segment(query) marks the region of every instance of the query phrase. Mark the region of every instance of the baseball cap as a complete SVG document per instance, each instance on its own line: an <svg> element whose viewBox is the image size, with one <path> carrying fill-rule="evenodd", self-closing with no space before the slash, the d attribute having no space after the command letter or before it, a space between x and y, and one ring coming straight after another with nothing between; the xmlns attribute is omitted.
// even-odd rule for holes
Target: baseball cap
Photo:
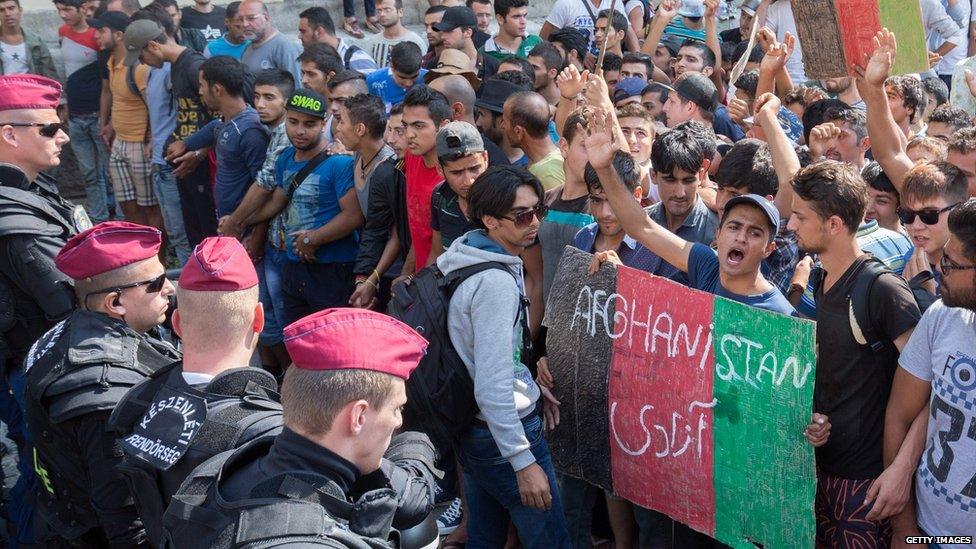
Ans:
<svg viewBox="0 0 976 549"><path fill-rule="evenodd" d="M139 62L139 57L143 49L152 41L154 41L164 34L163 28L157 23L151 20L139 20L132 22L125 30L124 39L124 43L126 50L125 65L133 65Z"/></svg>
<svg viewBox="0 0 976 549"><path fill-rule="evenodd" d="M436 135L436 149L438 157L458 157L485 151L484 142L478 130L468 122L460 121L454 121L441 128Z"/></svg>
<svg viewBox="0 0 976 549"><path fill-rule="evenodd" d="M295 91L289 100L286 106L286 110L298 112L325 119L327 113L325 96L311 89L300 89Z"/></svg>
<svg viewBox="0 0 976 549"><path fill-rule="evenodd" d="M686 17L695 18L703 17L705 13L705 9L704 0L683 0L681 5L678 11L678 15Z"/></svg>
<svg viewBox="0 0 976 549"><path fill-rule="evenodd" d="M476 17L471 9L465 6L454 6L447 9L444 13L442 20L431 27L436 31L441 32L451 31L459 27L477 27L477 22Z"/></svg>
<svg viewBox="0 0 976 549"><path fill-rule="evenodd" d="M745 12L748 16L755 16L757 10L761 0L745 0L741 6L741 11Z"/></svg>
<svg viewBox="0 0 976 549"><path fill-rule="evenodd" d="M708 77L701 73L692 72L683 74L674 85L669 88L684 100L693 102L703 110L714 113L719 104L719 99L718 92L715 86Z"/></svg>
<svg viewBox="0 0 976 549"><path fill-rule="evenodd" d="M667 48L672 57L677 55L678 51L679 51L684 40L675 35L667 33L663 35L658 44L658 47L663 47Z"/></svg>
<svg viewBox="0 0 976 549"><path fill-rule="evenodd" d="M490 78L485 81L480 89L480 95L476 102L476 106L495 113L502 113L505 100L512 94L525 90L524 88L508 81L494 78Z"/></svg>
<svg viewBox="0 0 976 549"><path fill-rule="evenodd" d="M129 16L122 12L114 11L106 11L101 16L96 19L89 19L88 22L91 27L98 29L107 27L115 31L124 32L129 24L130 20Z"/></svg>
<svg viewBox="0 0 976 549"><path fill-rule="evenodd" d="M616 84L613 95L613 103L635 96L640 96L648 84L643 78L632 77L621 80Z"/></svg>
<svg viewBox="0 0 976 549"><path fill-rule="evenodd" d="M727 215L735 205L748 204L759 207L764 213L770 223L773 234L778 231L780 218L779 213L774 204L764 197L754 194L745 194L734 197L727 202L724 208L725 215Z"/></svg>

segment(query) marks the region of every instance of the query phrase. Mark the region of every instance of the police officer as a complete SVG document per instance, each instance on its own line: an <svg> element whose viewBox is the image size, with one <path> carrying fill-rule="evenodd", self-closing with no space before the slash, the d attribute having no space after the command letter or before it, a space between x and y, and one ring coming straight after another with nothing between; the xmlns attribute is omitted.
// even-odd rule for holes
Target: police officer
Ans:
<svg viewBox="0 0 976 549"><path fill-rule="evenodd" d="M150 542L157 547L161 541L162 515L172 496L193 469L214 455L243 445L261 436L279 434L282 422L277 383L271 373L247 366L264 325L263 309L258 299L258 278L253 264L243 246L233 237L209 237L197 246L182 271L177 288L178 308L173 316L173 326L183 343L183 360L164 367L128 392L111 416L110 425L121 437L120 444L126 455L120 469L128 481Z"/></svg>
<svg viewBox="0 0 976 549"><path fill-rule="evenodd" d="M399 544L399 529L418 522L429 513L433 500L435 451L425 435L409 432L390 438L401 423L400 411L406 401L404 382L423 356L427 342L407 326L390 317L363 309L327 309L299 320L284 329L285 343L294 364L286 373L282 386L284 430L277 437L260 439L232 453L221 454L193 471L171 502L163 518L166 541L174 547L223 547L270 543L333 547L391 547Z"/></svg>
<svg viewBox="0 0 976 549"><path fill-rule="evenodd" d="M34 443L34 462L39 481L37 491L37 519L43 528L42 539L49 544L67 544L77 547L127 547L145 545L146 539L128 488L115 466L121 461L121 449L106 426L110 413L127 391L165 365L180 359L178 354L170 345L146 334L164 321L173 289L158 258L162 238L159 229L123 222L105 222L71 238L55 259L56 268L73 279L79 308L36 341L25 360L27 421Z"/></svg>
<svg viewBox="0 0 976 549"><path fill-rule="evenodd" d="M67 277L55 269L53 259L69 237L91 226L83 209L61 198L52 178L42 172L60 164L60 150L68 141L65 127L60 124L56 110L61 94L60 83L42 76L18 74L0 77L0 419L8 426L8 436L16 441L21 452L20 479L11 491L8 518L15 528L17 542L32 543L31 511L24 493L33 476L27 449L29 439L21 410L13 395L23 396L23 377L20 366L30 345L57 321L67 316L74 306L74 296Z"/></svg>

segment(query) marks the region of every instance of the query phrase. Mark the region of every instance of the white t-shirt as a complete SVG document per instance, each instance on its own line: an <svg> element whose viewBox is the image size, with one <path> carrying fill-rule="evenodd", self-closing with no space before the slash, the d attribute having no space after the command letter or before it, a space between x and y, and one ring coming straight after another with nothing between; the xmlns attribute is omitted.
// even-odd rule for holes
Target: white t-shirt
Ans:
<svg viewBox="0 0 976 549"><path fill-rule="evenodd" d="M7 75L12 74L20 74L28 72L27 55L25 42L15 45L11 45L4 42L0 41L0 58L2 58L3 70L3 74Z"/></svg>
<svg viewBox="0 0 976 549"><path fill-rule="evenodd" d="M976 313L963 308L947 307L939 300L926 310L899 358L900 367L916 378L931 383L928 423L925 446L915 477L918 526L929 535L971 535L976 521L976 395ZM941 545L941 547L963 547L958 545Z"/></svg>
<svg viewBox="0 0 976 549"><path fill-rule="evenodd" d="M594 38L594 22L583 3L584 1L588 2L594 16L598 16L600 11L610 9L612 0L601 0L599 7L594 7L591 0L557 0L545 20L557 28L573 27L588 32L589 41L592 45ZM615 10L626 16L625 7L618 1Z"/></svg>
<svg viewBox="0 0 976 549"><path fill-rule="evenodd" d="M382 33L371 36L362 42L362 48L371 55L377 66L381 69L389 66L389 58L390 52L395 45L402 42L411 42L415 44L419 47L422 54L426 53L428 45L425 40L413 31L407 30L406 34L401 38L391 39L385 38Z"/></svg>
<svg viewBox="0 0 976 549"><path fill-rule="evenodd" d="M795 85L800 85L807 81L802 56L802 50L790 0L777 0L768 7L767 14L767 26L775 33L777 41L782 42L787 32L796 37L796 45L793 53L787 62L786 68Z"/></svg>

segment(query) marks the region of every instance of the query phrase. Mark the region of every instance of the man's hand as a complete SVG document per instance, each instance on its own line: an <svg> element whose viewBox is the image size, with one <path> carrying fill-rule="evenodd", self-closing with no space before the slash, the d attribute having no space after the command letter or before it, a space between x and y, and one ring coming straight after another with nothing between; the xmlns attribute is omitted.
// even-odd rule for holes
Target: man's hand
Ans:
<svg viewBox="0 0 976 549"><path fill-rule="evenodd" d="M798 285L804 288L806 288L809 282L809 278L813 267L813 258L808 255L801 259L796 265L793 276L791 279L791 285Z"/></svg>
<svg viewBox="0 0 976 549"><path fill-rule="evenodd" d="M727 109L730 116L733 122L747 130L752 126L745 121L750 115L748 104L746 101L736 98L734 98L729 101Z"/></svg>
<svg viewBox="0 0 976 549"><path fill-rule="evenodd" d="M587 133L584 144L590 164L597 170L606 169L611 167L616 148L613 143L613 132L607 112L602 109L594 109L591 113L587 127Z"/></svg>
<svg viewBox="0 0 976 549"><path fill-rule="evenodd" d="M681 2L677 0L663 0L657 9L654 19L661 17L661 22L670 23L677 16Z"/></svg>
<svg viewBox="0 0 976 549"><path fill-rule="evenodd" d="M254 264L258 264L263 258L265 249L266 237L266 232L262 234L258 231L252 230L242 241L243 246Z"/></svg>
<svg viewBox="0 0 976 549"><path fill-rule="evenodd" d="M808 106L816 102L827 98L823 91L818 88L814 87L803 87L803 98L804 104Z"/></svg>
<svg viewBox="0 0 976 549"><path fill-rule="evenodd" d="M311 231L298 231L293 233L296 253L304 262L315 262L315 254L318 247L314 240L314 236Z"/></svg>
<svg viewBox="0 0 976 549"><path fill-rule="evenodd" d="M760 71L767 72L774 75L784 69L795 48L796 39L792 34L786 33L784 42L774 42L764 56L760 64Z"/></svg>
<svg viewBox="0 0 976 549"><path fill-rule="evenodd" d="M829 437L831 425L827 416L815 412L812 416L811 423L804 429L804 435L813 447L819 447L826 443Z"/></svg>
<svg viewBox="0 0 976 549"><path fill-rule="evenodd" d="M857 75L857 82L860 86L865 84L875 87L882 87L889 76L894 62L897 46L897 42L893 33L884 28L872 39L873 52L867 56L863 66L854 65L854 71Z"/></svg>
<svg viewBox="0 0 976 549"><path fill-rule="evenodd" d="M610 96L608 87L602 75L599 72L595 74L589 74L585 86L585 98L588 106L610 110L614 108Z"/></svg>
<svg viewBox="0 0 976 549"><path fill-rule="evenodd" d="M188 151L185 142L182 140L175 140L168 145L165 154L165 160L173 162L178 158L182 156Z"/></svg>
<svg viewBox="0 0 976 549"><path fill-rule="evenodd" d="M522 504L533 509L542 510L547 510L551 508L552 500L552 496L547 475L537 463L534 463L516 472L517 481L521 498Z"/></svg>
<svg viewBox="0 0 976 549"><path fill-rule="evenodd" d="M586 70L581 74L575 65L571 64L561 71L556 79L556 84L562 98L569 100L577 99L584 88L590 73Z"/></svg>
<svg viewBox="0 0 976 549"><path fill-rule="evenodd" d="M349 300L349 306L357 308L372 308L376 302L375 298L376 290L375 286L369 281L364 281L357 284L355 290Z"/></svg>
<svg viewBox="0 0 976 549"><path fill-rule="evenodd" d="M328 145L327 150L329 154L334 155L351 155L352 153L346 149L346 147L336 138L332 143Z"/></svg>
<svg viewBox="0 0 976 549"><path fill-rule="evenodd" d="M551 390L554 386L554 379L549 369L548 357L544 356L538 359L537 364L537 378L536 380L540 387L545 387Z"/></svg>
<svg viewBox="0 0 976 549"><path fill-rule="evenodd" d="M911 496L911 486L913 478L914 468L910 465L902 464L896 460L888 467L870 484L865 500L866 504L873 501L873 506L866 516L866 520L881 520L901 513Z"/></svg>
<svg viewBox="0 0 976 549"><path fill-rule="evenodd" d="M965 69L965 78L969 92L974 97L976 97L976 75L969 69Z"/></svg>
<svg viewBox="0 0 976 549"><path fill-rule="evenodd" d="M810 134L809 146L811 157L816 160L837 147L837 143L841 133L841 129L831 122L827 122L814 127Z"/></svg>
<svg viewBox="0 0 976 549"><path fill-rule="evenodd" d="M592 276L596 274L599 270L601 265L604 263L610 263L619 267L624 265L623 264L617 253L613 250L599 251L595 254L588 267L588 274Z"/></svg>
<svg viewBox="0 0 976 549"><path fill-rule="evenodd" d="M932 69L941 62L943 58L941 54L934 52L928 51L928 60L929 68Z"/></svg>
<svg viewBox="0 0 976 549"><path fill-rule="evenodd" d="M544 429L548 431L552 431L559 425L560 421L559 407L561 403L555 398L550 389L544 386L540 385L540 389L543 400L543 419Z"/></svg>
<svg viewBox="0 0 976 549"><path fill-rule="evenodd" d="M99 136L107 147L111 147L114 140L115 134L114 126L113 128L111 121L100 128Z"/></svg>
<svg viewBox="0 0 976 549"><path fill-rule="evenodd" d="M777 43L775 33L768 27L764 26L758 30L756 37L756 41L764 53L768 53L772 46Z"/></svg>
<svg viewBox="0 0 976 549"><path fill-rule="evenodd" d="M704 16L706 20L715 18L717 13L719 3L718 0L705 0L705 14Z"/></svg>
<svg viewBox="0 0 976 549"><path fill-rule="evenodd" d="M218 218L218 224L217 231L219 235L226 236L239 237L243 230L239 223L235 222L233 215L226 215Z"/></svg>

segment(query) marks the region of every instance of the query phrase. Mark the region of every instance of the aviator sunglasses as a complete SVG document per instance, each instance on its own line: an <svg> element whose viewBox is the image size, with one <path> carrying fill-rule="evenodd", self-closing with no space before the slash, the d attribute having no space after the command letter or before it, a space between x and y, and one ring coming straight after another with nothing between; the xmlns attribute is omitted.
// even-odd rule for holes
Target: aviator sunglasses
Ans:
<svg viewBox="0 0 976 549"><path fill-rule="evenodd" d="M40 127L39 134L46 138L52 138L60 131L64 131L67 135L68 129L67 125L59 122L54 122L52 123L0 123L0 126L25 127Z"/></svg>
<svg viewBox="0 0 976 549"><path fill-rule="evenodd" d="M531 209L520 212L512 216L503 216L502 218L512 221L517 228L523 228L529 226L534 218L537 218L541 221L545 216L548 209L546 205L540 203Z"/></svg>
<svg viewBox="0 0 976 549"><path fill-rule="evenodd" d="M132 283L95 291L86 294L85 301L86 305L90 296L105 293L121 293L122 290L144 286L146 287L146 293L157 293L161 291L166 281L166 274L165 272L152 279Z"/></svg>
<svg viewBox="0 0 976 549"><path fill-rule="evenodd" d="M938 223L941 213L948 211L961 204L957 203L938 210L930 209L921 210L917 211L902 207L897 207L897 214L903 225L911 225L915 220L916 216L926 225L934 225Z"/></svg>

